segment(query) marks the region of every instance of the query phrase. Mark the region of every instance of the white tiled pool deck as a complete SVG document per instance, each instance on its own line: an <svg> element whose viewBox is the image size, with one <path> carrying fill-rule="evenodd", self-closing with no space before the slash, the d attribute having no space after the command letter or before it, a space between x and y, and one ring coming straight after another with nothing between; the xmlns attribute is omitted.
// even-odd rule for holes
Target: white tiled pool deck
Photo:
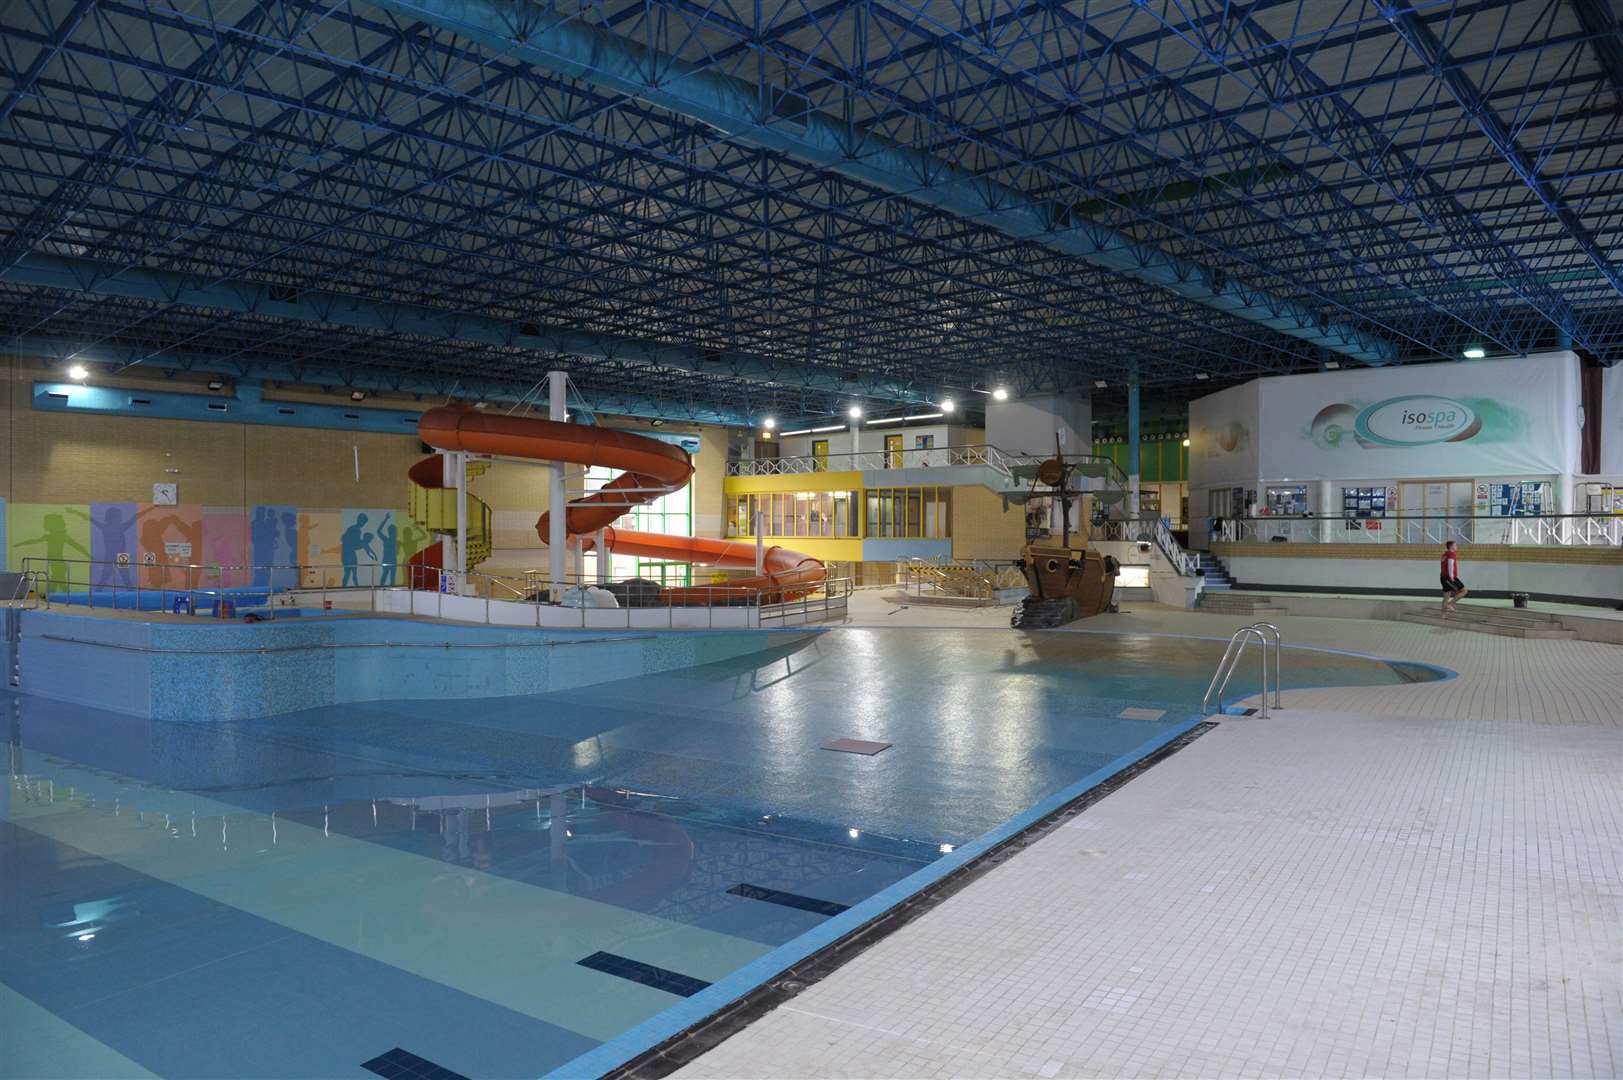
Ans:
<svg viewBox="0 0 1623 1080"><path fill-rule="evenodd" d="M1404 623L1279 616L1286 643L1317 644L1445 665L1461 675L1447 682L1349 690L1286 691L1286 710L1267 720L1226 717L1218 727L689 1065L680 1075L693 1077L1158 1076L1618 1076L1623 1058L1623 648L1586 642L1511 639ZM1241 619L1137 605L1135 614L1098 619L1098 629L1227 636ZM853 607L853 620L867 624L1003 625L1008 611L904 610L866 593Z"/></svg>

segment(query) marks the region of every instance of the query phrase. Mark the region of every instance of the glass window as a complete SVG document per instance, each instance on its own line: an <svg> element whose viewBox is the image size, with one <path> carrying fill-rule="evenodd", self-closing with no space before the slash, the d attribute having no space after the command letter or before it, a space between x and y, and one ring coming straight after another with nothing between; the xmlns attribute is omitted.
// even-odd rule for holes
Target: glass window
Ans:
<svg viewBox="0 0 1623 1080"><path fill-rule="evenodd" d="M867 535L876 538L945 538L950 536L950 489L932 488L893 489L871 489L867 494Z"/></svg>

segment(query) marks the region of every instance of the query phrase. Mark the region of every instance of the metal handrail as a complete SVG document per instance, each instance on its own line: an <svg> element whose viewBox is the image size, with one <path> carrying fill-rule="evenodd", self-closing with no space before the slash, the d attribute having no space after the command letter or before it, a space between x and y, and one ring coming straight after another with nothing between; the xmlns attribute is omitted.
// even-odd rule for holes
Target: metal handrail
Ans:
<svg viewBox="0 0 1623 1080"><path fill-rule="evenodd" d="M1541 546L1623 546L1623 515L1601 513L1553 514L1520 516L1394 512L1366 518L1332 514L1274 515L1223 518L1210 539L1220 543L1265 542L1387 544L1435 546L1450 540L1463 544L1495 544Z"/></svg>
<svg viewBox="0 0 1623 1080"><path fill-rule="evenodd" d="M7 602L7 607L19 607L32 593L35 608L49 608L49 598L47 592L40 587L40 574L36 571L25 569L18 573L18 579L11 596Z"/></svg>
<svg viewBox="0 0 1623 1080"><path fill-rule="evenodd" d="M823 455L798 455L727 462L727 476L749 476L788 475L919 467L987 466L1013 483L1012 466L1036 464L1054 455L1005 451L990 444L963 444L943 447L863 450ZM1127 477L1110 457L1093 454L1065 454L1066 460L1095 461L1108 466L1106 481L1118 487L1126 486Z"/></svg>
<svg viewBox="0 0 1623 1080"><path fill-rule="evenodd" d="M1096 527L1099 539L1133 542L1142 541L1146 536L1155 543L1180 576L1193 577L1198 566L1198 559L1183 548L1172 534L1164 518L1154 517L1107 520Z"/></svg>
<svg viewBox="0 0 1623 1080"><path fill-rule="evenodd" d="M394 641L368 642L317 642L292 645L221 649L167 649L51 634L41 634L41 639L126 651L172 655L232 655L263 654L326 650L376 648L400 648L440 650L463 649L553 648L582 645L603 644L652 639L655 635L618 635L614 637L600 638L552 640L536 642L515 641L503 642L416 642Z"/></svg>
<svg viewBox="0 0 1623 1080"><path fill-rule="evenodd" d="M1250 625L1247 629L1256 629L1264 635L1264 659L1266 663L1268 640L1272 640L1274 663L1274 707L1282 710L1281 689L1282 685L1281 666L1281 655L1282 635L1277 625L1270 622L1257 622ZM1263 688L1263 695L1266 699L1266 682Z"/></svg>
<svg viewBox="0 0 1623 1080"><path fill-rule="evenodd" d="M1246 643L1254 637L1262 643L1262 681L1260 701L1260 718L1268 719L1268 635L1256 625L1239 628L1231 636L1227 647L1202 700L1202 716L1212 711L1211 704L1214 693L1216 697L1217 711L1221 712L1223 694L1242 656Z"/></svg>
<svg viewBox="0 0 1623 1080"><path fill-rule="evenodd" d="M48 588L64 593L83 588L92 608L100 591L111 591L115 609L121 592L135 592L138 610L143 591L187 596L190 612L198 611L198 597L224 597L228 588L264 589L268 594L319 594L325 603L331 595L364 595L368 609L377 610L378 594L395 591L438 592L428 582L484 582L484 602L485 621L490 623L491 593L499 589L511 595L511 600L496 596L497 602L566 606L529 599L534 592L549 585L550 575L534 571L522 578L476 571L457 572L414 564L303 565L299 564L224 566L211 564L121 563L111 560L79 559L50 560L33 555L24 559L23 578L35 583L34 594L38 603L49 607ZM668 623L676 625L676 607L711 608L710 623L714 625L714 607L748 607L756 624L773 619L781 620L798 611L807 616L820 604L825 619L846 608L853 584L848 578L829 579L818 586L757 587L726 584L680 586L685 597L701 596L708 604L678 603L671 596L649 608L668 607ZM228 586L229 574L265 575L257 572L276 572L266 583ZM369 584L327 586L327 573L349 571L358 580L369 579ZM567 572L559 583L565 587L598 585L595 576ZM30 562L57 563L66 580L51 580L47 572L29 567ZM121 572L99 584L91 581L97 566ZM580 605L579 622L586 629L591 619L588 612L605 610ZM159 576L165 584L143 584L142 577ZM795 600L782 600L784 592L805 592ZM74 580L76 568L86 567L83 581ZM319 575L317 584L304 584L310 574ZM171 584L171 575L184 575Z"/></svg>

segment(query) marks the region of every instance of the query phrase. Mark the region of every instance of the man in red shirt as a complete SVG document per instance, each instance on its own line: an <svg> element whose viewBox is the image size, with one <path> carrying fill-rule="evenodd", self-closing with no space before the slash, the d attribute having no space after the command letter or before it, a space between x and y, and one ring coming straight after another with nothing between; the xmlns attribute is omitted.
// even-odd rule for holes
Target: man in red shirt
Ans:
<svg viewBox="0 0 1623 1080"><path fill-rule="evenodd" d="M1468 591L1459 576L1459 563L1455 540L1446 542L1440 566L1440 581L1443 592L1443 609L1445 613L1454 609L1457 600L1464 597Z"/></svg>

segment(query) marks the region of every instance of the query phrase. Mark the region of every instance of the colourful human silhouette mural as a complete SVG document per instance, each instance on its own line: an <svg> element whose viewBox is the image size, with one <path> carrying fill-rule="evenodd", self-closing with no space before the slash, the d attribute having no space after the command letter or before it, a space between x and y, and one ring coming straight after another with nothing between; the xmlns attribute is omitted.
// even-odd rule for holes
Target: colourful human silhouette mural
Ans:
<svg viewBox="0 0 1623 1080"><path fill-rule="evenodd" d="M144 586L154 588L205 587L214 583L205 581L189 567L203 562L202 525L202 507L196 503L172 506L150 506L141 513L138 543Z"/></svg>
<svg viewBox="0 0 1623 1080"><path fill-rule="evenodd" d="M343 567L341 585L347 587L374 584L374 575L369 572L363 582L360 571L361 555L367 556L368 566L375 566L381 559L373 543L378 534L368 528L372 516L365 511L346 511L343 516L345 526L340 539L340 559Z"/></svg>
<svg viewBox="0 0 1623 1080"><path fill-rule="evenodd" d="M24 568L24 559L32 557L37 560L28 567L44 569L49 590L68 590L75 583L88 590L90 580L88 562L92 557L90 546L90 517L87 506L66 504L14 504L11 508L12 562L20 569ZM45 565L39 568L37 559L45 559ZM75 568L73 559L85 561Z"/></svg>
<svg viewBox="0 0 1623 1080"><path fill-rule="evenodd" d="M249 525L251 559L254 565L253 585L257 587L288 588L297 584L297 510L294 506L258 505L253 508Z"/></svg>

